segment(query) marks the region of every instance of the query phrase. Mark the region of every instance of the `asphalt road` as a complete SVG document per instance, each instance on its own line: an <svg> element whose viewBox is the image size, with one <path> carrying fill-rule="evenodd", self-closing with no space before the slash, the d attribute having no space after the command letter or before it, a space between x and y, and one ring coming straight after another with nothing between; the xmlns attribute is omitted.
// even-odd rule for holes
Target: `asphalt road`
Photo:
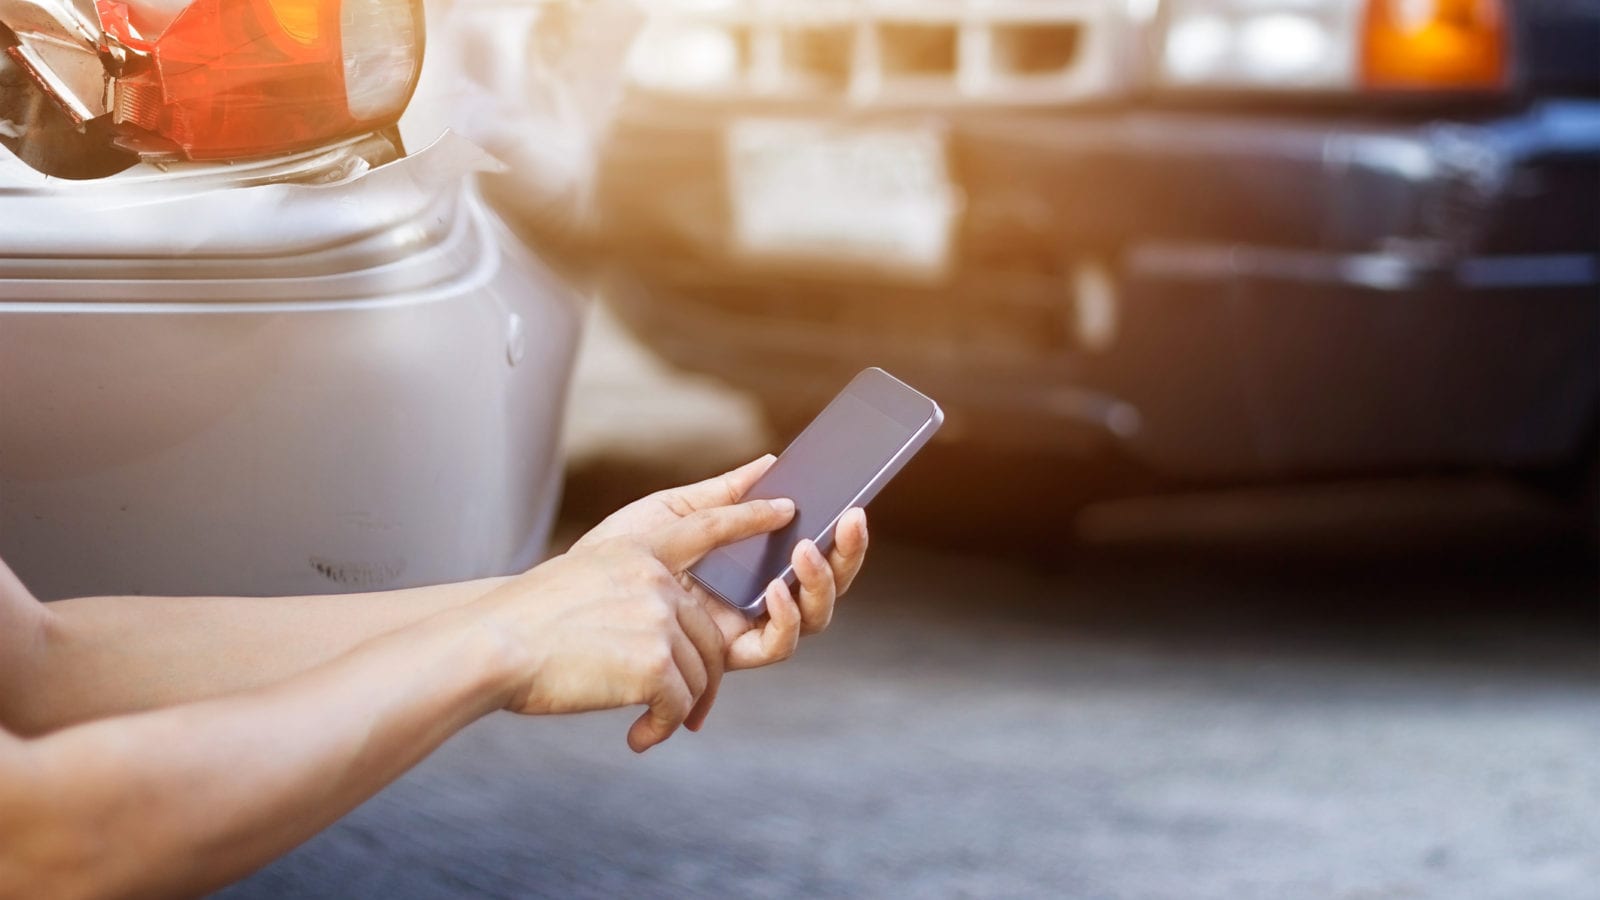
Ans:
<svg viewBox="0 0 1600 900"><path fill-rule="evenodd" d="M965 552L876 531L872 561L829 633L809 641L791 664L731 678L708 726L636 758L623 743L630 712L538 721L496 715L468 729L408 776L302 848L221 896L242 898L643 897L1593 898L1600 878L1600 585L1594 565L1540 508L1496 486L1418 483L1267 492L1102 506L1075 521L1073 549L1014 557L990 539ZM620 496L742 455L765 439L734 398L672 380L612 345L594 350L578 389L568 536ZM706 419L640 440L646 410L700 409Z"/></svg>

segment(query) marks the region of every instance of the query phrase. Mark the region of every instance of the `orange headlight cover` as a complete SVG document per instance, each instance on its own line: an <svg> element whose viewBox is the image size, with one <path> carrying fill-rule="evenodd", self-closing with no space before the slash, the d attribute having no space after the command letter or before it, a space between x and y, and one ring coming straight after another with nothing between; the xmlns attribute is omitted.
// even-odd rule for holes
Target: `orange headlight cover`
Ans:
<svg viewBox="0 0 1600 900"><path fill-rule="evenodd" d="M390 107L364 119L351 116L345 80L347 68L342 39L340 0L197 0L177 15L154 40L131 33L127 5L119 0L99 0L102 23L110 33L149 53L149 63L118 79L117 121L155 133L175 144L191 159L246 158L296 151L392 123L403 110L410 83ZM420 66L420 21L414 22L415 58L409 72L413 83Z"/></svg>

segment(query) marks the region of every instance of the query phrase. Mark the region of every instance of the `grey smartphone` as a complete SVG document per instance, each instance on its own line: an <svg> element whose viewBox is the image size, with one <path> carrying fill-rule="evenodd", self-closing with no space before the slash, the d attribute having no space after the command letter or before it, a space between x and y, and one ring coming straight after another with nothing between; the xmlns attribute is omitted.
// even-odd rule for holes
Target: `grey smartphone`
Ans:
<svg viewBox="0 0 1600 900"><path fill-rule="evenodd" d="M880 369L871 367L858 374L795 439L746 494L743 500L791 498L798 507L794 519L783 529L716 549L688 571L707 590L752 618L765 612L764 592L771 581L781 577L794 589L797 582L790 559L800 540L810 538L826 554L831 550L836 522L850 507L866 505L930 439L943 421L942 409L932 400Z"/></svg>

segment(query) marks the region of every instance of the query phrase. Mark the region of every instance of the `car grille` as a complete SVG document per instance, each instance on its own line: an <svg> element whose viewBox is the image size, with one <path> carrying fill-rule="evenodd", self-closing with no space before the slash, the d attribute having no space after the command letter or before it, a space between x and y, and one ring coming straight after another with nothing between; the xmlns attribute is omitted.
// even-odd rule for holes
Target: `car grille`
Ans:
<svg viewBox="0 0 1600 900"><path fill-rule="evenodd" d="M963 102L1061 103L1102 97L1114 89L1118 43L1116 23L1120 0L804 0L739 5L736 12L705 16L703 22L728 29L738 49L740 75L723 90L732 94L812 100L833 100L860 105L944 105Z"/></svg>

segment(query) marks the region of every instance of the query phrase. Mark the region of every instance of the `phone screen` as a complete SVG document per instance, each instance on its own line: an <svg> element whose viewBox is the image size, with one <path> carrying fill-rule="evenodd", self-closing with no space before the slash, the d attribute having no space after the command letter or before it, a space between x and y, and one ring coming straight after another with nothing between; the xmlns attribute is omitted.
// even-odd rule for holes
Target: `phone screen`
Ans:
<svg viewBox="0 0 1600 900"><path fill-rule="evenodd" d="M796 516L786 528L720 548L691 570L700 581L740 608L759 598L771 580L788 573L793 548L805 537L816 541L825 552L831 547L833 523L854 503L865 503L889 474L891 465L937 415L936 405L878 370L868 370L839 395L814 419L746 495L745 499L791 498L797 506ZM884 385L920 401L909 409L905 397L886 394ZM869 401L881 397L894 401L889 412ZM882 379L865 384L862 379ZM860 387L875 388L858 393Z"/></svg>

